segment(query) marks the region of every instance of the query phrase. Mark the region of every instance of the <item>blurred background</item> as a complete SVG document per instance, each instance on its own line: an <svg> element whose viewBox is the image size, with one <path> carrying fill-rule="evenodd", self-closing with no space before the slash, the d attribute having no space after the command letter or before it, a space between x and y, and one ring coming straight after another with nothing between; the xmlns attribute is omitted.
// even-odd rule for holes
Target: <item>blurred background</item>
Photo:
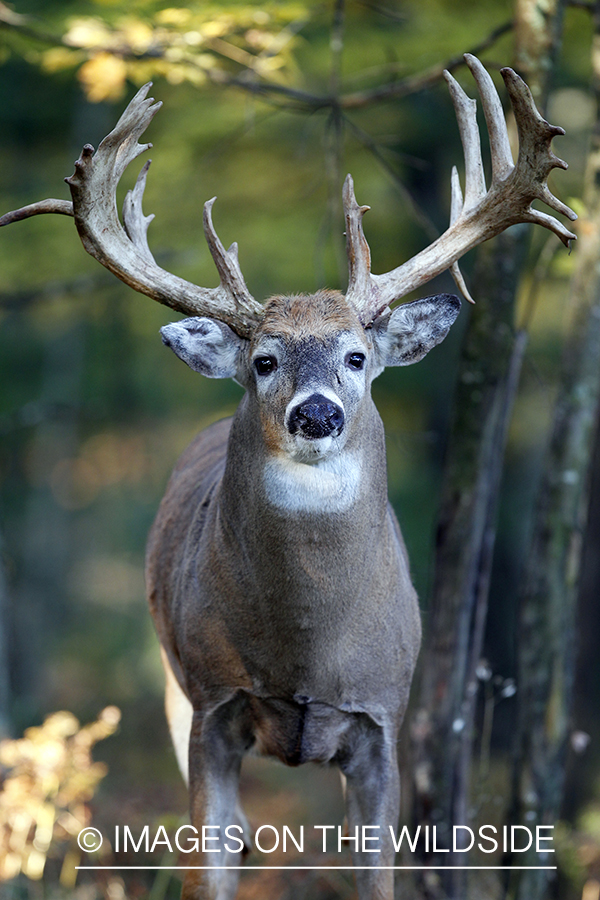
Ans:
<svg viewBox="0 0 600 900"><path fill-rule="evenodd" d="M215 194L214 223L223 243L239 242L241 268L253 296L346 287L341 185L348 170L354 177L358 202L372 207L364 222L376 272L390 270L421 249L447 226L451 167L463 160L455 117L439 68L453 62L457 79L474 95L472 77L457 62L464 51L478 49L500 88L499 67L515 61L510 0L359 0L355 2L191 3L175 8L157 0L21 0L0 6L0 213L48 197L69 198L64 180L85 143L99 144L139 85L152 78L154 96L165 104L146 134L154 146L143 208L157 216L149 231L150 246L161 266L205 287L217 284L216 272L202 234L202 204ZM230 381L209 381L194 373L163 347L158 332L175 314L125 287L85 254L69 217L38 216L0 231L0 731L13 740L54 711L67 711L85 724L107 707L93 757L106 765L61 803L80 822L109 832L117 822L138 826L183 821L187 803L164 722L158 646L144 600L143 563L146 536L176 458L199 429L235 411L242 390ZM557 387L561 347L569 318L568 285L576 260L548 233L532 234L517 297L517 319L527 319L529 340L506 448L484 658L489 672L486 759L507 760L514 723L516 597ZM372 390L386 427L390 496L401 523L425 617L433 582L434 540L460 350L472 311L466 305L448 340L417 366L385 371ZM551 178L554 192L580 212L584 165L596 112L592 84L593 3L564 4L561 51L553 71L546 117L568 131L553 147L570 168ZM583 750L564 810L562 897L580 897L599 863L600 753L589 736L598 737L598 668L590 667L577 712ZM178 878L152 873L72 874L77 852L64 821L34 867L25 850L1 889L7 897L163 897L177 896ZM242 788L251 822L341 822L343 813L336 772L287 769L260 761L249 764ZM241 897L352 897L351 877L249 873L242 881ZM70 718L29 736L33 752L20 745L23 800L43 769L45 740L65 762L80 727ZM592 604L583 626L589 660L597 659L599 620ZM461 265L477 300L474 252ZM425 291L455 290L447 273ZM119 196L135 182L136 168L125 174ZM3 760L5 775L18 765L10 754ZM321 101L332 96L347 98L336 106ZM476 896L500 896L495 885Z"/></svg>

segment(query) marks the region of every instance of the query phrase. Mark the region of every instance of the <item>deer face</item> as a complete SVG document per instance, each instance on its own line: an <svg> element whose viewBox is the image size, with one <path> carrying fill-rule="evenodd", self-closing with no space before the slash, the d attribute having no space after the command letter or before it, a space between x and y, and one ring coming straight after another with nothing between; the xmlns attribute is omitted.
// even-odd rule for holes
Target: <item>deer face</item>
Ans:
<svg viewBox="0 0 600 900"><path fill-rule="evenodd" d="M353 310L340 294L324 291L312 296L274 297L266 307L264 320L253 336L249 352L246 384L260 415L265 444L270 452L284 455L299 463L316 463L333 453L339 453L351 436L364 398L374 374L371 370L373 360L372 343Z"/></svg>
<svg viewBox="0 0 600 900"><path fill-rule="evenodd" d="M300 463L314 464L340 453L358 432L366 399L370 397L370 384L386 365L406 365L416 362L445 337L460 308L460 301L454 295L441 295L401 306L366 329L361 324L353 307L338 292L322 291L310 296L274 297L266 304L264 318L249 340L239 337L226 324L207 318L186 319L161 329L163 341L192 368L210 377L234 377L248 390L251 405L260 419L264 445L268 453Z"/></svg>

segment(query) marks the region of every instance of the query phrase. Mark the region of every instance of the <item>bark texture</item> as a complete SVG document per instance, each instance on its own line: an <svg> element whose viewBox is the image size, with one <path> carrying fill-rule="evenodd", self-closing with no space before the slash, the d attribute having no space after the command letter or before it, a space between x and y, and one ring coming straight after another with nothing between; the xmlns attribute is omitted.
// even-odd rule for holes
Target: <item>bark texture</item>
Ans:
<svg viewBox="0 0 600 900"><path fill-rule="evenodd" d="M412 731L415 760L415 817L417 823L438 826L439 846L449 847L452 825L469 825L469 786L478 685L476 670L482 653L499 494L507 433L527 339L525 333L514 334L515 299L528 245L528 229L514 228L481 250L474 284L476 301L461 361L454 422L449 443L437 545L435 582L421 663L420 693ZM533 88L534 96L542 111L560 34L563 3L549 1L540 15L540 4L529 0L517 0L515 30L515 65ZM421 887L426 897L465 900L469 893L465 871L446 871L437 875L427 874ZM465 865L465 854L447 853L426 861L430 865Z"/></svg>
<svg viewBox="0 0 600 900"><path fill-rule="evenodd" d="M577 263L570 290L570 304L575 313L563 357L559 393L554 413L549 452L538 501L520 611L519 674L519 725L515 766L515 813L518 820L529 825L554 825L560 813L571 718L576 645L575 637L579 578L589 498L590 469L597 426L600 384L600 118L597 119L587 165L584 192L585 214L581 221ZM521 872L511 893L518 900L538 900L549 895L550 874L544 871ZM596 99L600 101L600 3L596 3L593 59ZM520 864L540 864L536 855L529 859L520 859Z"/></svg>
<svg viewBox="0 0 600 900"><path fill-rule="evenodd" d="M477 297L462 356L437 539L436 574L423 654L419 703L412 729L415 756L416 822L437 826L441 848L450 846L452 825L469 824L469 776L478 685L476 669L481 655L496 525L496 516L506 436L524 345L523 336L515 343L513 325L514 299L527 246L528 228L520 226L481 249L476 275ZM425 889L428 896L465 898L464 872L445 872L438 885L433 878ZM464 865L464 859L445 854L427 864Z"/></svg>

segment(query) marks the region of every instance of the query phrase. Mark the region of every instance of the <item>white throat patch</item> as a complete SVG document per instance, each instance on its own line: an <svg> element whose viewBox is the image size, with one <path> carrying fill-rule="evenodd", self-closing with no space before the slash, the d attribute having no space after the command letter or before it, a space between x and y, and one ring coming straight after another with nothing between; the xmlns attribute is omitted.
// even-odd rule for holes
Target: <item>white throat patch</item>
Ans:
<svg viewBox="0 0 600 900"><path fill-rule="evenodd" d="M266 464L264 470L264 484L268 500L276 507L293 512L340 512L349 508L358 499L361 477L361 462L357 453L340 453L312 464L301 463L283 456L272 458Z"/></svg>

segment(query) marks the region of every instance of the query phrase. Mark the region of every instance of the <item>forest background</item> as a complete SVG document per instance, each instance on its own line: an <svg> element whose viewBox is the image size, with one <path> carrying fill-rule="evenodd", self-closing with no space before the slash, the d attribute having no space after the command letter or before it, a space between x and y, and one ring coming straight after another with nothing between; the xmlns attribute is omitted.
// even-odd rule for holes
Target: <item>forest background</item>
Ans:
<svg viewBox="0 0 600 900"><path fill-rule="evenodd" d="M376 273L394 268L445 230L449 213L450 168L463 160L456 120L441 71L447 65L472 97L476 92L461 53L477 50L501 87L498 69L510 63L525 73L547 118L568 132L553 145L570 169L551 177L553 191L582 215L580 238L595 233L592 196L581 198L596 114L593 46L598 11L594 4L451 0L314 3L193 3L25 0L0 9L0 213L49 196L68 197L63 181L85 142L98 146L137 86L152 78L154 96L165 104L147 136L154 146L144 207L155 215L149 242L160 265L200 285L215 285L216 273L201 232L201 205L216 193L215 224L225 245L238 240L242 270L253 296L346 286L341 187L346 171L353 173L358 201L371 206L365 225ZM162 678L157 643L144 600L143 561L145 538L177 455L200 428L233 412L242 392L234 383L201 379L163 348L157 332L174 314L121 285L84 253L70 218L39 217L0 231L0 727L12 739L56 710L67 710L85 723L110 708L85 746L116 729L118 708L123 716L117 732L93 752L109 771L93 797L103 772L84 758L82 787L43 840L32 825L6 887L11 897L63 896L100 897L177 896L176 877L140 874L74 877L79 858L64 813L108 831L116 824L179 823L187 808L162 712ZM579 246L569 255L552 234L517 229L503 249L471 253L461 265L479 312L466 305L448 340L417 366L387 371L374 383L374 398L385 422L390 496L401 522L427 630L441 572L438 518L457 435L462 411L489 406L489 372L464 368L465 353L497 367L503 388L496 458L487 461L489 473L502 473L488 503L489 604L478 620L484 644L476 647L477 690L468 727L468 821L525 821L516 774L521 695L524 570L531 558L548 451L565 374L565 340L576 332ZM600 700L598 580L598 491L589 475L597 408L594 390L588 405L588 436L578 472L587 487L576 497L578 542L565 576L572 614L561 626L569 682L560 691L560 751L554 765L559 876L532 889L486 873L469 885L469 897L552 896L597 900L600 895ZM341 798L335 773L304 768L294 772L253 760L244 775L243 792L252 823L341 821ZM241 897L351 897L352 879L334 872L303 876L251 873L242 880ZM418 813L419 788L411 785L419 753L418 714L403 734L406 822ZM79 733L73 718L62 717L29 737L41 756L51 743L70 753ZM35 794L40 767L30 760L22 801L31 814L34 793L47 813L58 793ZM514 293L494 311L490 283L502 281L508 252ZM465 886L434 881L410 887L426 896L466 896ZM525 54L523 32L528 15L531 33L546 33L548 47ZM448 273L420 292L454 291ZM464 467L476 471L477 450L463 445ZM5 775L15 770L15 743L2 759ZM4 784L4 836L12 834ZM578 677L571 637L578 630Z"/></svg>

